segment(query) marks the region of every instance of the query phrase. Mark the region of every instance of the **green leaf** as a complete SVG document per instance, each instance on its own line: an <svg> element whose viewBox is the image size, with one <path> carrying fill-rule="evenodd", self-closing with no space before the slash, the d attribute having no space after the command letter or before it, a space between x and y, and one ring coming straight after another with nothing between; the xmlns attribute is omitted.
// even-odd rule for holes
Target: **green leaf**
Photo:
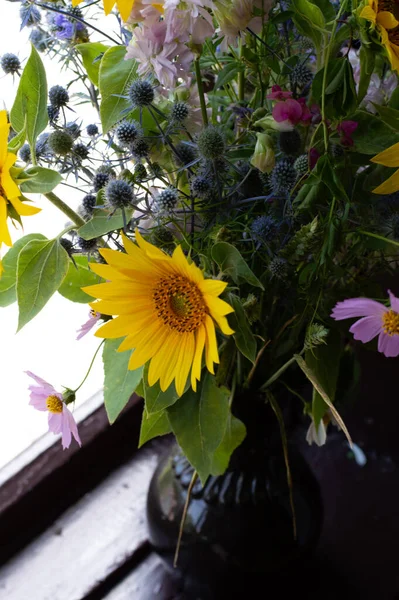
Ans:
<svg viewBox="0 0 399 600"><path fill-rule="evenodd" d="M118 208L112 216L107 212L101 209L96 209L93 214L94 215L91 220L86 223L78 229L78 235L84 239L88 240L99 237L109 232L123 228L124 224L122 210ZM134 209L125 209L126 221L130 220L133 210Z"/></svg>
<svg viewBox="0 0 399 600"><path fill-rule="evenodd" d="M294 355L296 362L308 379L312 384L315 391L318 392L322 399L329 408L332 414L339 426L344 432L347 438L350 445L352 445L352 441L349 433L344 422L336 409L333 404L329 396L320 383L312 369L308 365L303 358L299 355Z"/></svg>
<svg viewBox="0 0 399 600"><path fill-rule="evenodd" d="M382 120L387 124L394 129L398 131L399 129L399 110L390 107L379 105L373 102L373 104L377 110Z"/></svg>
<svg viewBox="0 0 399 600"><path fill-rule="evenodd" d="M399 142L399 134L382 120L380 117L365 111L359 110L352 115L350 118L358 123L357 129L353 132L352 137L357 151L363 154L372 155L376 154L398 142Z"/></svg>
<svg viewBox="0 0 399 600"><path fill-rule="evenodd" d="M370 82L371 76L373 72L375 64L375 51L366 44L362 44L360 48L359 54L360 62L360 75L358 93L358 102L361 102L365 96L368 90Z"/></svg>
<svg viewBox="0 0 399 600"><path fill-rule="evenodd" d="M99 70L102 56L110 47L98 42L91 42L76 45L75 49L81 54L84 67L91 82L98 87L99 81Z"/></svg>
<svg viewBox="0 0 399 600"><path fill-rule="evenodd" d="M218 74L214 90L224 86L237 77L237 74L245 69L244 63L238 61L234 61L234 62L227 64Z"/></svg>
<svg viewBox="0 0 399 600"><path fill-rule="evenodd" d="M120 96L126 96L132 83L137 77L137 71L138 65L135 60L125 60L126 46L116 46L108 49L105 53L102 59L99 72L99 87L102 98L100 109L100 114L104 135L122 118L124 112L131 104L130 100Z"/></svg>
<svg viewBox="0 0 399 600"><path fill-rule="evenodd" d="M340 359L343 349L340 334L331 330L327 338L327 343L316 347L306 352L305 357L306 364L310 367L331 401L334 402L339 372ZM318 426L328 407L317 390L314 390L312 412L316 427Z"/></svg>
<svg viewBox="0 0 399 600"><path fill-rule="evenodd" d="M26 138L26 125L25 125L22 130L13 137L8 144L8 151L13 153L17 153L21 147L22 147L25 142Z"/></svg>
<svg viewBox="0 0 399 600"><path fill-rule="evenodd" d="M307 0L292 0L290 8L294 11L293 20L299 31L305 36L309 38L314 42L316 49L320 49L322 42L322 34L319 29L325 29L325 20L322 12L318 6Z"/></svg>
<svg viewBox="0 0 399 600"><path fill-rule="evenodd" d="M83 303L87 303L94 300L93 298L84 292L81 287L97 284L103 282L102 278L91 271L89 267L88 257L83 256L75 256L74 259L76 266L70 261L67 274L58 291L64 297L74 302Z"/></svg>
<svg viewBox="0 0 399 600"><path fill-rule="evenodd" d="M170 385L168 389L164 392L162 392L158 381L151 387L146 383L145 378L143 378L144 386L145 407L148 414L156 413L162 411L172 405L179 399L174 385Z"/></svg>
<svg viewBox="0 0 399 600"><path fill-rule="evenodd" d="M253 273L237 249L232 245L226 242L219 242L214 245L212 249L212 258L218 265L223 273L228 276L238 285L241 283L246 282L257 287L264 289L262 284Z"/></svg>
<svg viewBox="0 0 399 600"><path fill-rule="evenodd" d="M312 4L313 4L319 7L326 21L332 21L334 20L336 16L336 12L333 6L329 0L311 0Z"/></svg>
<svg viewBox="0 0 399 600"><path fill-rule="evenodd" d="M140 447L153 438L171 433L171 428L166 410L160 411L149 415L144 408L143 412L140 433L139 443L138 447Z"/></svg>
<svg viewBox="0 0 399 600"><path fill-rule="evenodd" d="M34 234L29 234L17 240L3 258L2 262L4 271L0 280L0 307L4 307L9 305L16 301L16 280L18 256L22 248L34 239L45 240L45 236L39 233L32 233Z"/></svg>
<svg viewBox="0 0 399 600"><path fill-rule="evenodd" d="M29 176L29 179L21 184L20 188L23 193L40 193L45 194L53 190L62 180L62 176L57 171L37 166L26 169L24 173Z"/></svg>
<svg viewBox="0 0 399 600"><path fill-rule="evenodd" d="M116 352L122 341L122 337L118 339L107 339L104 344L103 353L104 377L104 402L109 421L112 424L123 410L132 394L134 393L142 378L143 372L143 366L135 370L128 370L128 363L132 352Z"/></svg>
<svg viewBox="0 0 399 600"><path fill-rule="evenodd" d="M211 473L215 452L223 440L229 415L229 406L228 401L229 393L227 389L217 387L214 379L209 373L202 379L199 391L195 393L191 388L172 406L167 409L169 421L179 444L187 458L198 473L203 484Z"/></svg>
<svg viewBox="0 0 399 600"><path fill-rule="evenodd" d="M233 336L237 347L241 353L253 363L254 363L256 356L257 346L255 338L252 333L250 326L243 307L239 297L233 294L229 294L229 302L234 309L235 312L229 316L229 323L235 332L234 336Z"/></svg>
<svg viewBox="0 0 399 600"><path fill-rule="evenodd" d="M31 148L32 157L35 155L35 145L38 135L44 130L48 123L47 102L47 86L46 75L44 67L40 57L34 46L32 44L31 54L25 66L21 76L15 100L10 113L10 118L13 129L17 132L21 132L24 128L26 123L26 136Z"/></svg>
<svg viewBox="0 0 399 600"><path fill-rule="evenodd" d="M36 239L29 242L21 251L18 258L16 287L19 313L18 331L40 312L53 294L60 286L68 270L69 262L68 254L57 239L51 240L40 240Z"/></svg>
<svg viewBox="0 0 399 600"><path fill-rule="evenodd" d="M230 458L234 450L242 443L246 436L246 426L230 412L229 413L223 439L213 455L213 459L211 469L211 474L216 476L224 473L229 464Z"/></svg>

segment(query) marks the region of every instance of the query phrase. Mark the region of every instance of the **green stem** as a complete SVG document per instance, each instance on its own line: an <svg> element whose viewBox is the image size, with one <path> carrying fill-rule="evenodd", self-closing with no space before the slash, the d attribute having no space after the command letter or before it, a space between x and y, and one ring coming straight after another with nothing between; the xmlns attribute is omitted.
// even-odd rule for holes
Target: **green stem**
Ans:
<svg viewBox="0 0 399 600"><path fill-rule="evenodd" d="M197 57L194 62L197 85L200 101L201 110L203 122L206 127L208 124L208 118L207 114L205 98L201 73L200 66L199 57Z"/></svg>
<svg viewBox="0 0 399 600"><path fill-rule="evenodd" d="M274 374L260 387L260 391L264 391L282 375L287 369L290 366L296 362L296 357L294 356L285 363ZM303 349L299 355L303 354L304 350Z"/></svg>
<svg viewBox="0 0 399 600"><path fill-rule="evenodd" d="M72 209L57 196L53 192L49 192L46 194L44 194L45 197L69 218L73 221L76 226L80 227L84 225L85 221Z"/></svg>
<svg viewBox="0 0 399 600"><path fill-rule="evenodd" d="M85 382L90 373L96 357L99 351L105 340L103 339L96 350L96 351L92 359L87 372L84 378L78 387L74 390L73 391L76 395L76 393L82 386Z"/></svg>
<svg viewBox="0 0 399 600"><path fill-rule="evenodd" d="M238 98L240 103L243 103L244 99L244 95L245 89L244 91L245 77L245 68L244 70L240 70L238 74ZM242 62L243 52L243 47L242 38L240 38L239 41L239 56L240 62Z"/></svg>

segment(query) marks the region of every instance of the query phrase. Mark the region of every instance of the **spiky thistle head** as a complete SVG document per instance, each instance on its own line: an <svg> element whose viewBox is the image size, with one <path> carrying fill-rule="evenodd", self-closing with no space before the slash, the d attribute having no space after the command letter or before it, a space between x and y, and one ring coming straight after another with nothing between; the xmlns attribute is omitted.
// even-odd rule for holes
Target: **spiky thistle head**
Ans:
<svg viewBox="0 0 399 600"><path fill-rule="evenodd" d="M133 107L142 107L150 105L153 101L155 96L154 88L152 84L147 80L141 79L136 79L131 85L129 91L129 97L132 103Z"/></svg>

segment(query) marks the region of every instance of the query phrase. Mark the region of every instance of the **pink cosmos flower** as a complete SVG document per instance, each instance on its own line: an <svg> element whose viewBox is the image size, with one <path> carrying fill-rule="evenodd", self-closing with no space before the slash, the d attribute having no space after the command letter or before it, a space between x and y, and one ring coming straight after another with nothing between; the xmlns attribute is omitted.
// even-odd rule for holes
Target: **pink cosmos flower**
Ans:
<svg viewBox="0 0 399 600"><path fill-rule="evenodd" d="M62 437L62 445L63 449L69 448L73 434L73 436L81 447L81 441L79 436L75 419L63 400L62 394L58 392L47 382L29 371L25 373L39 385L29 385L30 395L30 400L29 404L39 411L48 411L48 422L49 430L55 434L61 433Z"/></svg>
<svg viewBox="0 0 399 600"><path fill-rule="evenodd" d="M87 334L96 324L100 318L102 314L92 309L89 312L89 319L81 326L79 330L77 330L78 335L75 340L79 340Z"/></svg>
<svg viewBox="0 0 399 600"><path fill-rule="evenodd" d="M358 126L358 122L350 120L346 120L348 121L343 121L337 125L337 131L341 136L340 140L342 145L349 146L347 147L353 146L354 142L353 143L352 135Z"/></svg>
<svg viewBox="0 0 399 600"><path fill-rule="evenodd" d="M379 302L365 298L358 298L348 299L337 303L330 316L336 320L340 320L357 317L362 317L351 326L349 331L354 334L355 339L367 343L378 335L378 351L382 353L387 357L395 357L399 355L399 299L388 289L391 307L392 308L388 308Z"/></svg>
<svg viewBox="0 0 399 600"><path fill-rule="evenodd" d="M293 92L289 91L283 91L281 87L278 85L273 85L272 88L272 92L267 95L266 97L267 99L276 100L284 100L291 97Z"/></svg>

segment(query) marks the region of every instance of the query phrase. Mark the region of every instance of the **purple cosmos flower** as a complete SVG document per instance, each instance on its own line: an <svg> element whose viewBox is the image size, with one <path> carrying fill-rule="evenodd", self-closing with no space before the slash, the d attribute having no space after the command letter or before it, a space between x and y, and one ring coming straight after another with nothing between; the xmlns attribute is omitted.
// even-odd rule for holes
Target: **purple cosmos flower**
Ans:
<svg viewBox="0 0 399 600"><path fill-rule="evenodd" d="M58 392L47 382L29 371L25 373L39 385L33 385L29 386L30 394L30 404L36 409L42 411L48 411L48 422L49 430L55 434L62 433L62 443L63 449L69 448L73 434L73 436L80 446L82 444L79 436L75 419L63 400L62 394Z"/></svg>
<svg viewBox="0 0 399 600"><path fill-rule="evenodd" d="M80 340L83 337L93 328L100 318L102 314L92 309L89 313L89 319L81 326L79 330L77 330L78 335L76 339L76 340Z"/></svg>
<svg viewBox="0 0 399 600"><path fill-rule="evenodd" d="M348 299L337 303L330 316L336 320L340 320L357 317L363 317L351 326L349 331L354 334L354 338L364 343L368 342L378 335L378 351L383 353L387 357L395 357L399 355L399 299L388 289L391 307L391 309L378 302L367 298L358 298Z"/></svg>

